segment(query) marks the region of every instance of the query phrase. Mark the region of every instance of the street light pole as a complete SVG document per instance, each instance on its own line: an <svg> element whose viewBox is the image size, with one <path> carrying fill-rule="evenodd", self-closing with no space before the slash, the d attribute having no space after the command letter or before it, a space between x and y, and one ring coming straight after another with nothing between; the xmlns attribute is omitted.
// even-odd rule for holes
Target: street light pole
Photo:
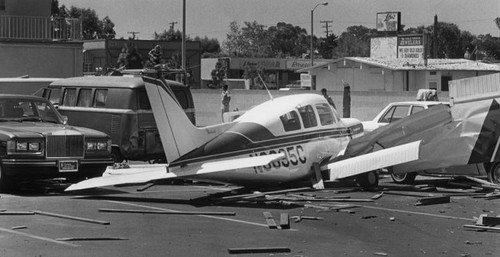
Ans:
<svg viewBox="0 0 500 257"><path fill-rule="evenodd" d="M324 3L319 3L315 5L315 6L311 11L311 32L310 49L311 67L314 66L314 57L313 40L313 35L314 37L313 28L313 21L314 11L319 5L323 5L324 6L328 5L328 2L322 2Z"/></svg>

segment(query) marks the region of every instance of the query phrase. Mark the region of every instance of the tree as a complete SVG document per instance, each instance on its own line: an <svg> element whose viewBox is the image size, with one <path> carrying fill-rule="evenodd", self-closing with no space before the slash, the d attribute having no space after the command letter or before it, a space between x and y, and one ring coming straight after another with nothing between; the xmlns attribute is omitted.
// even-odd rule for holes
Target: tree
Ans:
<svg viewBox="0 0 500 257"><path fill-rule="evenodd" d="M348 57L346 56L355 57L368 57L370 54L370 37L376 33L376 29L369 29L363 26L352 26L347 28L346 32L343 32L339 37L338 42L338 46L333 51L332 57L335 58Z"/></svg>
<svg viewBox="0 0 500 257"><path fill-rule="evenodd" d="M325 38L320 38L320 40L318 48L319 54L323 57L321 58L330 59L333 57L333 52L336 47L337 47L337 43L338 37L332 33Z"/></svg>
<svg viewBox="0 0 500 257"><path fill-rule="evenodd" d="M275 53L275 57L283 58L290 57L300 57L304 54L308 52L309 48L309 38L306 30L303 28L282 22L278 22L276 26L272 26L268 29L268 33L271 39L271 51Z"/></svg>
<svg viewBox="0 0 500 257"><path fill-rule="evenodd" d="M209 39L206 35L203 39L198 36L194 38L195 41L199 41L201 46L201 57L204 58L219 57L221 53L221 47L218 40L215 38Z"/></svg>
<svg viewBox="0 0 500 257"><path fill-rule="evenodd" d="M484 54L486 60L500 60L500 37L494 37L489 34L485 35L479 35L474 41L474 45L477 45L476 54Z"/></svg>
<svg viewBox="0 0 500 257"><path fill-rule="evenodd" d="M154 40L167 41L178 41L176 42L182 41L182 32L178 31L180 30L175 31L172 29L167 30L169 31L165 30L160 33L154 32L153 38ZM188 40L187 36L186 39L187 40Z"/></svg>
<svg viewBox="0 0 500 257"><path fill-rule="evenodd" d="M251 22L244 22L245 26L246 27L240 28L236 21L230 22L230 32L227 34L226 39L223 43L223 50L226 55L238 57L249 57L260 58L273 57L270 45L270 38L266 30L264 30L264 26L259 24L255 21Z"/></svg>
<svg viewBox="0 0 500 257"><path fill-rule="evenodd" d="M498 17L494 19L494 21L496 25L498 28L499 30L500 28L500 17Z"/></svg>
<svg viewBox="0 0 500 257"><path fill-rule="evenodd" d="M80 19L82 23L82 35L85 40L91 39L102 38L107 38L111 39L115 38L114 24L107 15L103 20L99 20L99 18L95 10L88 8L80 8L72 6L68 10L64 4L59 7L58 0L52 0L51 7L51 12L53 17L66 18L71 18Z"/></svg>

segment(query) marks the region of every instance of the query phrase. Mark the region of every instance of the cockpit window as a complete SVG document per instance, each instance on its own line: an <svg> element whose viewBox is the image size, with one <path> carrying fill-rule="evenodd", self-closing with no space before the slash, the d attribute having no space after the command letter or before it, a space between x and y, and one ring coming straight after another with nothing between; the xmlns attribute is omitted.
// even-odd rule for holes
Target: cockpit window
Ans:
<svg viewBox="0 0 500 257"><path fill-rule="evenodd" d="M279 117L283 125L285 131L288 131L299 130L301 127L298 114L294 111L289 112Z"/></svg>
<svg viewBox="0 0 500 257"><path fill-rule="evenodd" d="M314 110L311 105L309 105L302 107L298 108L298 110L302 119L304 126L304 128L308 128L317 126L317 122Z"/></svg>
<svg viewBox="0 0 500 257"><path fill-rule="evenodd" d="M334 115L329 105L327 104L317 104L316 107L320 121L320 123L322 126L329 125L333 124L335 121Z"/></svg>

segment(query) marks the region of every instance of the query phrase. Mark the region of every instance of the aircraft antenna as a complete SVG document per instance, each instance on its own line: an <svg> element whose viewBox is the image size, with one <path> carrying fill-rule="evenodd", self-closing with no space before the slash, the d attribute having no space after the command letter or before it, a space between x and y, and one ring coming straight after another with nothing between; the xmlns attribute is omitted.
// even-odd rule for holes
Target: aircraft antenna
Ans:
<svg viewBox="0 0 500 257"><path fill-rule="evenodd" d="M265 82L262 78L259 72L257 72L257 73L265 88L269 95L271 100L274 100L272 95L269 90Z"/></svg>

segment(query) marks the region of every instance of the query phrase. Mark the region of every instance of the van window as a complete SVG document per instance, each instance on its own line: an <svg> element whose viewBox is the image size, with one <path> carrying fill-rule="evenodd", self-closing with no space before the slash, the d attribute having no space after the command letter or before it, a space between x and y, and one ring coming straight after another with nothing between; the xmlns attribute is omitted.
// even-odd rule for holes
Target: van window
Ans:
<svg viewBox="0 0 500 257"><path fill-rule="evenodd" d="M93 104L94 107L102 107L106 106L107 93L107 89L96 89L95 94L95 96Z"/></svg>
<svg viewBox="0 0 500 257"><path fill-rule="evenodd" d="M300 129L301 127L298 114L294 111L292 111L288 113L281 116L280 115L280 119L283 125L285 131L291 131Z"/></svg>
<svg viewBox="0 0 500 257"><path fill-rule="evenodd" d="M137 93L138 99L138 103L139 109L146 110L151 110L151 105L149 101L149 99L145 90L138 90Z"/></svg>
<svg viewBox="0 0 500 257"><path fill-rule="evenodd" d="M68 88L64 90L63 101L62 105L67 106L75 106L77 98L76 97L76 88Z"/></svg>
<svg viewBox="0 0 500 257"><path fill-rule="evenodd" d="M61 102L60 101L61 89L59 88L54 88L49 90L49 95L48 99L52 104L57 105Z"/></svg>
<svg viewBox="0 0 500 257"><path fill-rule="evenodd" d="M183 90L173 90L174 93L182 108L185 109L189 108L189 103L188 98L185 91Z"/></svg>
<svg viewBox="0 0 500 257"><path fill-rule="evenodd" d="M308 106L298 108L300 114L303 121L304 127L305 128L313 127L317 126L317 122L314 110L311 105L306 105Z"/></svg>
<svg viewBox="0 0 500 257"><path fill-rule="evenodd" d="M80 89L80 90L77 102L77 106L84 107L89 107L91 103L92 98L91 100L92 95L91 94L92 90L90 89Z"/></svg>
<svg viewBox="0 0 500 257"><path fill-rule="evenodd" d="M320 123L322 126L334 124L334 116L329 104L317 104L316 106L316 110L317 109L320 121Z"/></svg>

